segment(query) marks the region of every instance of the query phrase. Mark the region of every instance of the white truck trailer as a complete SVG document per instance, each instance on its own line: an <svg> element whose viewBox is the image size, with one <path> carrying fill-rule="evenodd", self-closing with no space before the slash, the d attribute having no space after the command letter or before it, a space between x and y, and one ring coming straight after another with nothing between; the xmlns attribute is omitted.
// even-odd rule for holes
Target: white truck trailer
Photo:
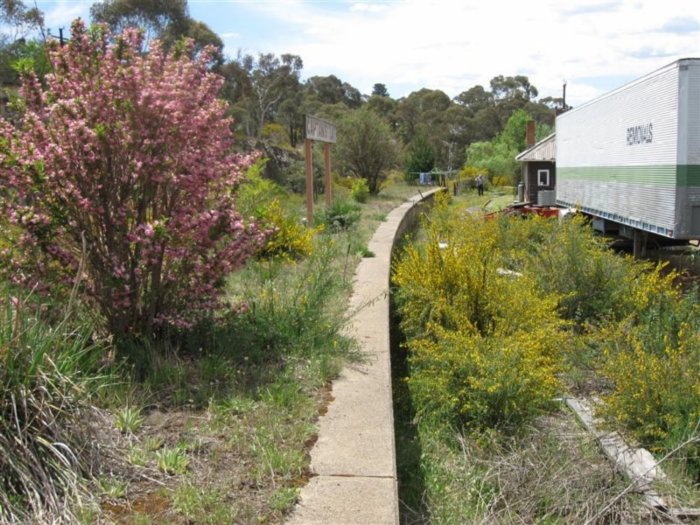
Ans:
<svg viewBox="0 0 700 525"><path fill-rule="evenodd" d="M575 208L594 217L598 224L608 224L641 238L640 231L676 240L700 239L700 57L678 60L635 81L558 116L556 120L556 200L559 205Z"/></svg>

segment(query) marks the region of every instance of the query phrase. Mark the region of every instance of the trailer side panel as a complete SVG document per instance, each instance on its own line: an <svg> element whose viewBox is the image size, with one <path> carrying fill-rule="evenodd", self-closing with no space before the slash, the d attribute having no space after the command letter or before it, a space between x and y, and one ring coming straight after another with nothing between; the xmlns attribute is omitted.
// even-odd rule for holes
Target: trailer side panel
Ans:
<svg viewBox="0 0 700 525"><path fill-rule="evenodd" d="M559 116L556 123L557 177L557 202L567 206L578 207L587 213L673 238L700 238L700 175L698 171L700 152L700 97L700 59L684 59Z"/></svg>

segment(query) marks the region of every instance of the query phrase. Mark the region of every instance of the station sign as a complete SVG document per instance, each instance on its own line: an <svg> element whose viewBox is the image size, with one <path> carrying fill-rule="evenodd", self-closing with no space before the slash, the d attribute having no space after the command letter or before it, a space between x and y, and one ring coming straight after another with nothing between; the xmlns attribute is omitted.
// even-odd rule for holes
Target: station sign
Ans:
<svg viewBox="0 0 700 525"><path fill-rule="evenodd" d="M331 123L319 118L309 115L305 115L305 138L308 140L317 141L327 143L336 143L336 127Z"/></svg>

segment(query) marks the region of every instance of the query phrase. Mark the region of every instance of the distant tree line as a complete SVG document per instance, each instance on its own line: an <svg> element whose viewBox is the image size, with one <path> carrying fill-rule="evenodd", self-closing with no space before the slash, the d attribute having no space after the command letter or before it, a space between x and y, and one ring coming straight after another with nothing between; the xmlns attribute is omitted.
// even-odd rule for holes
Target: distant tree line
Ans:
<svg viewBox="0 0 700 525"><path fill-rule="evenodd" d="M298 55L263 53L253 55L240 52L233 59L223 56L223 41L205 24L190 17L186 0L104 0L94 3L90 10L92 22L106 24L114 33L131 26L140 27L144 33L144 52L153 39L160 39L167 49L177 49L185 37L195 42L189 53L199 53L206 45L216 48L211 60L211 68L226 79L220 95L228 101L236 133L250 147L270 152L277 148L295 149L303 138L304 114L313 114L337 123L351 122L355 125L343 125L346 134L372 126L372 133L386 134L381 143L392 145L386 161L373 164L402 166L409 178L418 170L437 168L443 170L459 169L472 159L468 153L471 147L473 160L481 159L481 166L493 173L494 166L501 166L504 162L487 163L480 157L489 152L508 156L524 145L524 127L509 131L509 120L517 114L517 125L528 119L534 119L542 135L553 128L556 109L561 107L563 99L552 97L538 98L539 92L526 76L495 76L486 87L479 85L469 87L452 99L444 91L424 88L397 99L391 97L384 83L376 83L370 95L363 94L355 87L334 75L312 76L302 81L303 59ZM7 115L13 90L19 85L19 75L23 69L32 68L41 76L47 72L48 62L41 56L45 41L56 37L44 29L42 12L28 8L19 0L0 0L0 17L7 30L0 39L0 85L2 89L2 112ZM371 188L378 190L382 175L375 186L368 174L357 173L357 162L343 155L339 159L339 167L351 174L368 178ZM352 147L343 146L339 150L352 151ZM358 119L367 121L358 127ZM29 34L41 36L28 39Z"/></svg>

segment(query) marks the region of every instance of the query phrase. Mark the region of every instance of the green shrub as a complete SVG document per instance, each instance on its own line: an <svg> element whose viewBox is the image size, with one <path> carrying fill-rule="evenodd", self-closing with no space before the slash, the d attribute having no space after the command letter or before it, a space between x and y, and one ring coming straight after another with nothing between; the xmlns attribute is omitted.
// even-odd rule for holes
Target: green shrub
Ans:
<svg viewBox="0 0 700 525"><path fill-rule="evenodd" d="M365 179L361 178L355 180L352 186L351 191L352 198L357 202L364 203L368 200L369 196L369 188Z"/></svg>
<svg viewBox="0 0 700 525"><path fill-rule="evenodd" d="M539 221L533 224L540 230L536 232L529 228L530 240L526 241L529 253L527 270L538 276L539 285L544 291L557 293L561 296L560 311L563 316L580 324L594 323L608 319L620 319L635 308L628 292L638 276L652 269L649 264L616 254L608 248L605 240L596 236L581 216L559 224L554 221ZM550 222L548 227L542 222Z"/></svg>
<svg viewBox="0 0 700 525"><path fill-rule="evenodd" d="M336 173L333 173L333 186L334 186L351 190L356 179L353 177L343 177Z"/></svg>
<svg viewBox="0 0 700 525"><path fill-rule="evenodd" d="M262 360L274 359L297 352L307 353L322 347L330 356L347 347L348 340L339 334L345 322L343 295L347 285L340 277L338 268L333 263L338 251L331 239L320 238L310 257L297 263L289 263L282 261L262 261L249 265L244 271L233 277L230 286L232 299L236 302L245 304L245 310L233 319L224 327L217 344L231 351L242 352ZM226 334L233 339L227 343Z"/></svg>
<svg viewBox="0 0 700 525"><path fill-rule="evenodd" d="M359 221L361 216L361 208L357 203L347 200L337 199L332 202L331 206L323 209L316 214L316 223L323 226L326 230L333 232L341 231L349 229Z"/></svg>

